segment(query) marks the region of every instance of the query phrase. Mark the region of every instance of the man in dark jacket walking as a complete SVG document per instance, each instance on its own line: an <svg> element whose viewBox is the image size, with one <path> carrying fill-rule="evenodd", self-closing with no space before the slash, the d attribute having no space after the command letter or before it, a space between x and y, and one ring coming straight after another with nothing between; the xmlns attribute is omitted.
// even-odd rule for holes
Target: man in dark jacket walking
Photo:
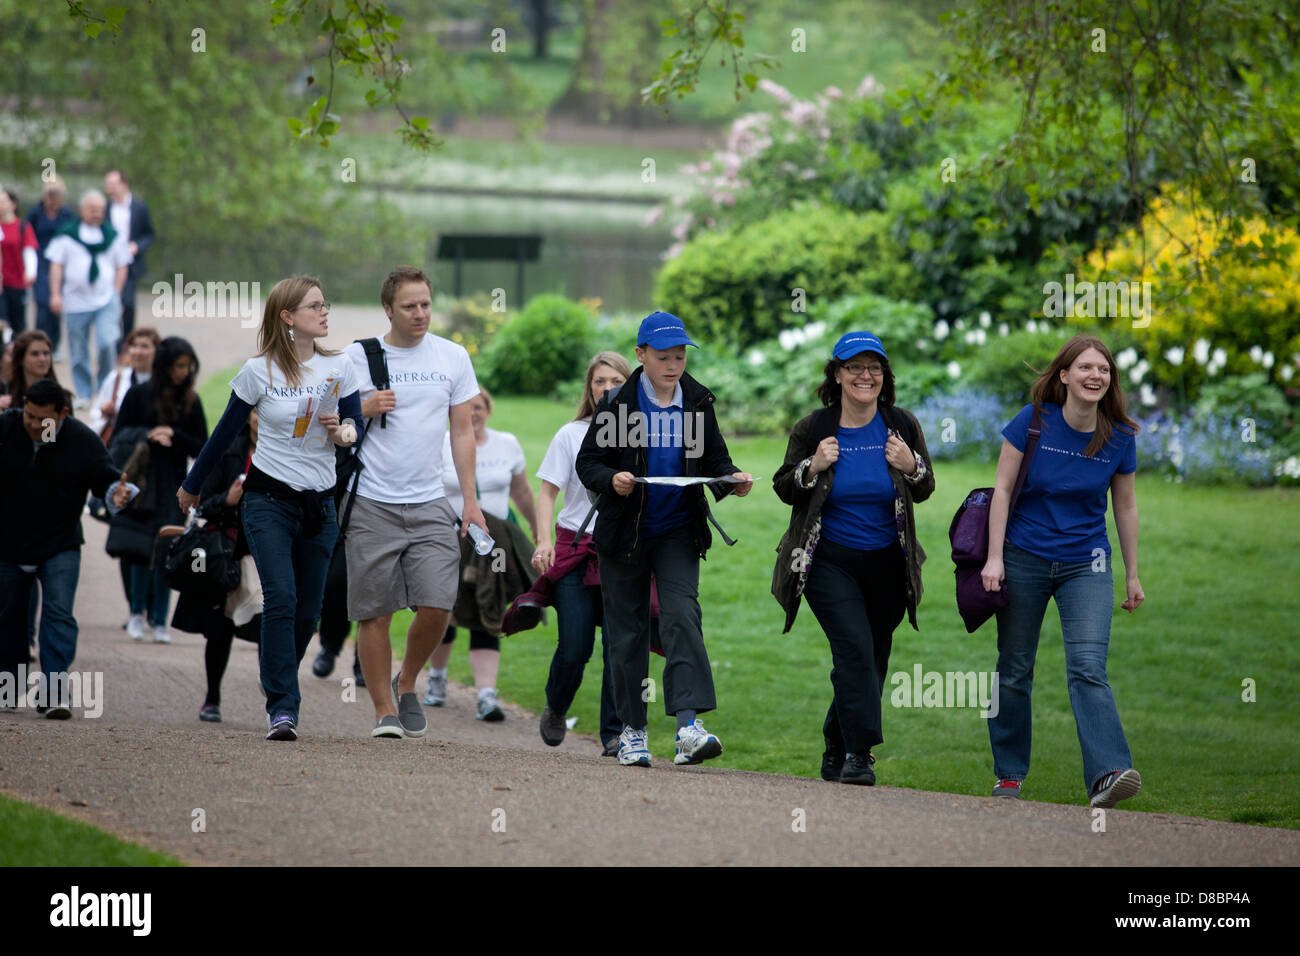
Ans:
<svg viewBox="0 0 1300 956"><path fill-rule="evenodd" d="M112 512L124 506L133 494L123 475L112 465L102 441L91 429L69 415L68 394L52 380L41 380L27 391L25 406L0 414L0 680L12 687L28 661L27 624L33 579L40 578L43 598L39 638L40 665L46 688L63 686L65 681L51 678L67 674L75 656L78 627L72 612L80 565L80 549L84 541L80 520L89 490L108 501ZM47 701L38 709L54 719L72 716L64 701Z"/></svg>

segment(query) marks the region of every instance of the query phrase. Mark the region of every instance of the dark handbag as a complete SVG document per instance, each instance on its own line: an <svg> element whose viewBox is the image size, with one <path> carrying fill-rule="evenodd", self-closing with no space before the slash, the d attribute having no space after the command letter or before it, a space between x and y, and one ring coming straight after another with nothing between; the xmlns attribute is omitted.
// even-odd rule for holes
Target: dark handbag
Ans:
<svg viewBox="0 0 1300 956"><path fill-rule="evenodd" d="M154 540L154 531L151 518L134 514L129 509L112 516L105 546L108 555L115 558L125 558L143 564L149 564L153 556Z"/></svg>
<svg viewBox="0 0 1300 956"><path fill-rule="evenodd" d="M957 605L968 633L972 633L1010 601L1005 581L997 592L985 591L980 574L988 559L989 536L988 532L989 514L994 488L974 488L966 497L952 519L949 532L955 569ZM1041 411L1036 404L1029 427L1025 451L1008 506L1008 520L1014 511L1041 433Z"/></svg>
<svg viewBox="0 0 1300 956"><path fill-rule="evenodd" d="M235 543L213 522L201 526L195 522L167 543L164 564L165 578L169 587L180 592L211 600L222 599L240 583L240 568L234 556Z"/></svg>

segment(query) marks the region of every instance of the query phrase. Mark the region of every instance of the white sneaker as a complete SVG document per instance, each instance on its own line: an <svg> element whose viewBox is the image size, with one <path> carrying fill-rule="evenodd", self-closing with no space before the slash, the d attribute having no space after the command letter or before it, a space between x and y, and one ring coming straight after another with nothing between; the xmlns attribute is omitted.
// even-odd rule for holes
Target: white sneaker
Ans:
<svg viewBox="0 0 1300 956"><path fill-rule="evenodd" d="M647 733L645 729L634 729L626 725L619 739L619 746L618 757L620 764L630 766L640 766L649 767L651 763L651 756L647 744Z"/></svg>
<svg viewBox="0 0 1300 956"><path fill-rule="evenodd" d="M480 691L476 719L491 722L499 722L505 720L505 713L501 710L495 689L486 688Z"/></svg>
<svg viewBox="0 0 1300 956"><path fill-rule="evenodd" d="M676 737L676 754L673 762L678 765L699 763L707 759L719 756L722 752L722 747L717 737L706 731L701 721L697 718L692 724L678 730Z"/></svg>
<svg viewBox="0 0 1300 956"><path fill-rule="evenodd" d="M146 621L144 615L138 614L134 614L130 616L127 625L127 633L133 641L142 641L145 635Z"/></svg>
<svg viewBox="0 0 1300 956"><path fill-rule="evenodd" d="M167 644L171 643L168 628L164 625L158 625L154 627L153 636L154 643Z"/></svg>

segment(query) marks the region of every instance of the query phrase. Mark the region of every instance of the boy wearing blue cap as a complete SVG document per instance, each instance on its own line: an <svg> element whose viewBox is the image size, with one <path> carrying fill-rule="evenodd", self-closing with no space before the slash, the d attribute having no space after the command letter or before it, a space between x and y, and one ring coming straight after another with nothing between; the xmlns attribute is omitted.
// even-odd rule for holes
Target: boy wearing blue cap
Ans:
<svg viewBox="0 0 1300 956"><path fill-rule="evenodd" d="M731 483L711 485L717 500L733 491L743 497L752 487L752 475L738 471L730 457L713 409L715 395L685 372L687 345L699 348L687 335L681 320L670 313L654 312L641 322L636 353L640 366L617 392L610 392L597 407L575 463L584 486L599 496L593 542L597 551L604 604L604 632L609 640L616 709L624 725L618 757L623 765L650 766L645 705L649 699L649 598L651 573L656 578L660 607L660 638L667 658L664 671L665 709L677 722L675 764L699 763L723 752L717 737L707 732L697 715L716 708L711 666L702 636L702 615L698 600L699 562L713 541L707 524L713 521L702 485L647 481L654 478L729 478ZM718 527L728 545L735 543Z"/></svg>

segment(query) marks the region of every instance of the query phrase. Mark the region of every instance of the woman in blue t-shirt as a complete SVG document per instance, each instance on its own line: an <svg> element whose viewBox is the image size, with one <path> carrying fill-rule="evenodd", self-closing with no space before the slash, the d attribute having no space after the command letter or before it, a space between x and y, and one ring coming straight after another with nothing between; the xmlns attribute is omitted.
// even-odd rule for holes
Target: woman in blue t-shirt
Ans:
<svg viewBox="0 0 1300 956"><path fill-rule="evenodd" d="M988 561L980 574L986 591L1008 587L1009 604L997 613L999 694L988 722L997 780L993 796L1018 798L1029 769L1031 737L1031 694L1037 646L1048 600L1055 597L1062 622L1069 693L1082 752L1085 783L1092 807L1111 807L1141 790L1105 671L1113 603L1112 563L1106 528L1106 493L1110 491L1126 574L1125 610L1135 611L1145 598L1137 574L1138 514L1135 491L1137 425L1128 417L1109 349L1096 337L1080 335L1068 341L1031 389L1032 401L1006 426L990 513ZM1014 513L1008 517L1008 503L1021 465L1035 406L1041 410L1041 433Z"/></svg>
<svg viewBox="0 0 1300 956"><path fill-rule="evenodd" d="M772 590L786 610L788 632L803 596L824 630L831 648L833 697L823 727L825 746L820 774L825 780L860 785L875 784L873 746L882 743L881 701L894 632L906 613L916 628L916 607L921 595L921 565L926 557L916 538L913 503L926 500L936 487L922 430L913 414L896 406L894 377L881 339L868 332L848 332L836 343L817 394L825 407L800 420L792 430L784 463L773 478L776 494L793 509L789 527L780 545Z"/></svg>

